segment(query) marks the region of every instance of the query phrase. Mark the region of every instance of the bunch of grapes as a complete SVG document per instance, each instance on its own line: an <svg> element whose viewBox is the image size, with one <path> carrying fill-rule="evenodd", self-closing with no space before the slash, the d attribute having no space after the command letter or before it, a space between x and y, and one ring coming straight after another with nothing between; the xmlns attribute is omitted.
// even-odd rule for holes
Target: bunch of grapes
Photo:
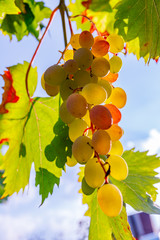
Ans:
<svg viewBox="0 0 160 240"><path fill-rule="evenodd" d="M69 128L69 137L73 143L72 146L72 157L67 160L67 166L74 166L77 162L80 164L85 164L84 175L82 182L82 190L84 194L88 195L92 194L98 187L98 200L101 210L108 216L116 216L120 214L123 203L122 195L119 189L111 183L110 176L120 181L125 179L128 174L128 167L126 162L121 156L123 152L123 147L120 141L119 141L123 134L123 129L118 125L121 119L121 113L119 109L123 108L126 103L126 93L122 88L112 86L118 77L118 73L122 66L122 59L116 55L124 49L124 42L121 36L114 34L110 35L106 38L101 36L93 37L89 31L84 31L80 34L71 35L70 43L72 49L66 49L63 57L64 61L64 65L53 65L46 70L42 77L42 86L50 96L56 96L59 92L63 102L61 105L59 113L62 120Z"/></svg>

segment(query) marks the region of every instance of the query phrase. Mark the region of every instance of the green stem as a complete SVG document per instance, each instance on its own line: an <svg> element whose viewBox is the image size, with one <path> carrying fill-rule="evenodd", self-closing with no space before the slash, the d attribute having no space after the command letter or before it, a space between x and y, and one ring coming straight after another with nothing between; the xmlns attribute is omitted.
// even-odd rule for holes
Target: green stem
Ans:
<svg viewBox="0 0 160 240"><path fill-rule="evenodd" d="M66 31L65 16L65 10L66 6L65 5L64 0L61 0L60 3L59 8L61 16L62 22L63 32L64 38L64 42L66 48L67 45L67 36Z"/></svg>

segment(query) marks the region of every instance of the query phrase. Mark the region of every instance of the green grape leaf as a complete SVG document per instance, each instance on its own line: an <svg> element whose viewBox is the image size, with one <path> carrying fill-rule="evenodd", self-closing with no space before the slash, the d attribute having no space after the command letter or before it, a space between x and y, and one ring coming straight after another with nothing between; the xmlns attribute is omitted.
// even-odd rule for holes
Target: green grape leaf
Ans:
<svg viewBox="0 0 160 240"><path fill-rule="evenodd" d="M129 170L129 174L127 178L126 179L122 181L118 181L110 177L111 180L113 184L114 184L119 188L122 193L125 204L126 203L133 207L136 210L145 212L149 214L160 214L160 208L153 203L156 199L157 193L157 189L155 185L155 184L160 182L159 178L157 176L156 178L157 172L154 170L160 166L160 159L154 155L153 156L147 155L147 152L138 152L140 151L135 152L132 150L129 151L125 151L123 155L123 157L126 161L128 165Z"/></svg>
<svg viewBox="0 0 160 240"><path fill-rule="evenodd" d="M68 127L59 120L58 108L59 110L59 96L52 98L36 98L29 100L26 90L25 81L25 74L28 66L28 62L23 65L21 64L8 68L9 70L3 77L7 82L7 74L11 78L12 82L11 90L16 96L16 101L14 96L13 100L8 103L5 102L7 93L9 96L9 91L5 86L5 91L3 96L4 102L2 102L3 108L0 107L0 142L7 141L9 142L9 148L3 159L0 169L4 170L4 174L3 174L5 186L5 192L2 197L13 194L14 192L18 192L22 187L23 190L28 183L30 174L31 164L34 163L36 173L40 171L39 169L45 169L59 179L62 174L67 157L67 156L71 156L71 142L68 137ZM31 95L33 94L36 86L37 73L35 69L31 69L29 76L29 91ZM43 198L48 193L43 193ZM45 192L48 192L47 188ZM41 180L39 184L41 185Z"/></svg>
<svg viewBox="0 0 160 240"><path fill-rule="evenodd" d="M81 189L80 189L79 193L82 193L82 200L83 204L87 204L88 205L88 209L85 214L86 216L90 216L91 217L89 233L89 240L111 240L114 238L112 238L114 235L115 239L120 239L129 240L134 239L131 232L129 224L127 220L127 216L126 211L124 205L120 215L116 217L110 217L106 216L100 208L97 198L97 189L90 195L86 196L88 195L83 194ZM80 172L78 173L79 177L78 181L81 182L84 175L84 167L80 167Z"/></svg>
<svg viewBox="0 0 160 240"><path fill-rule="evenodd" d="M159 18L160 14L160 3L159 1L149 0L145 1L145 0L140 1L130 0L126 0L124 1L120 1L116 8L117 8L117 12L115 17L116 19L115 24L115 28L118 28L119 32L123 37L126 42L130 41L134 39L138 38L139 42L138 46L139 50L137 55L138 59L140 57L144 57L148 54L148 58L155 58L160 55L160 39L159 35L160 27L160 22Z"/></svg>
<svg viewBox="0 0 160 240"><path fill-rule="evenodd" d="M41 29L45 26L41 23L43 19L48 18L49 18L51 14L51 10L49 8L45 7L43 2L37 2L29 0L23 0L23 2L19 1L17 1L18 3L17 4L22 11L17 15L18 14L6 14L1 21L0 28L5 35L8 34L11 40L13 35L17 36L16 37L19 42L22 38L30 33L35 37L38 39Z"/></svg>
<svg viewBox="0 0 160 240"><path fill-rule="evenodd" d="M2 14L18 14L19 11L20 13L20 9L16 6L15 1L11 0L0 0L0 17L2 17Z"/></svg>
<svg viewBox="0 0 160 240"><path fill-rule="evenodd" d="M42 200L41 205L43 204L44 200L48 197L49 193L51 194L53 193L53 189L55 184L59 187L60 179L58 178L53 174L49 172L45 169L41 168L40 167L38 172L36 172L36 181L35 185L37 186L39 185L40 187L39 192L41 196L42 194Z"/></svg>

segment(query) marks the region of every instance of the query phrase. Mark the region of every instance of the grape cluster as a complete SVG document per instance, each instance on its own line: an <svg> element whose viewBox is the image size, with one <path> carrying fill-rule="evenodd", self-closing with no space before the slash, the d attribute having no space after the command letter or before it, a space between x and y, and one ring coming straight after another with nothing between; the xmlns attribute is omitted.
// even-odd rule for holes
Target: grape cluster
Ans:
<svg viewBox="0 0 160 240"><path fill-rule="evenodd" d="M55 64L47 69L44 73L41 80L42 86L50 96L56 96L59 92L63 102L59 112L61 120L69 126L69 137L73 143L72 146L72 157L67 160L67 166L74 166L77 162L81 164L85 164L84 175L82 182L82 192L87 195L92 194L95 189L98 188L98 200L101 210L108 216L116 216L121 212L123 201L122 195L119 189L109 181L109 176L121 181L127 177L128 173L128 167L126 162L121 156L123 152L123 147L120 141L119 141L123 134L123 129L118 125L121 119L121 113L119 109L123 108L126 103L126 93L121 87L113 87L113 83L117 80L119 72L122 66L122 59L117 55L124 47L124 42L121 36L114 34L110 35L106 38L102 36L93 37L89 31L84 31L80 34L71 35L70 44L73 49L67 49L63 55L64 65L59 65Z"/></svg>

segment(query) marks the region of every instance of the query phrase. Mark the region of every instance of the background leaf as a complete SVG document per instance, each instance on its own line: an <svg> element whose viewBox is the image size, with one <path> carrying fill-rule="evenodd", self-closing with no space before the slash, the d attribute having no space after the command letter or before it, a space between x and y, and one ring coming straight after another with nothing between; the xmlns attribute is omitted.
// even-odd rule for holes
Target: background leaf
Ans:
<svg viewBox="0 0 160 240"><path fill-rule="evenodd" d="M11 0L0 0L0 17L1 17L3 13L8 14L18 14L19 11L20 13L20 9L15 5L15 1Z"/></svg>

